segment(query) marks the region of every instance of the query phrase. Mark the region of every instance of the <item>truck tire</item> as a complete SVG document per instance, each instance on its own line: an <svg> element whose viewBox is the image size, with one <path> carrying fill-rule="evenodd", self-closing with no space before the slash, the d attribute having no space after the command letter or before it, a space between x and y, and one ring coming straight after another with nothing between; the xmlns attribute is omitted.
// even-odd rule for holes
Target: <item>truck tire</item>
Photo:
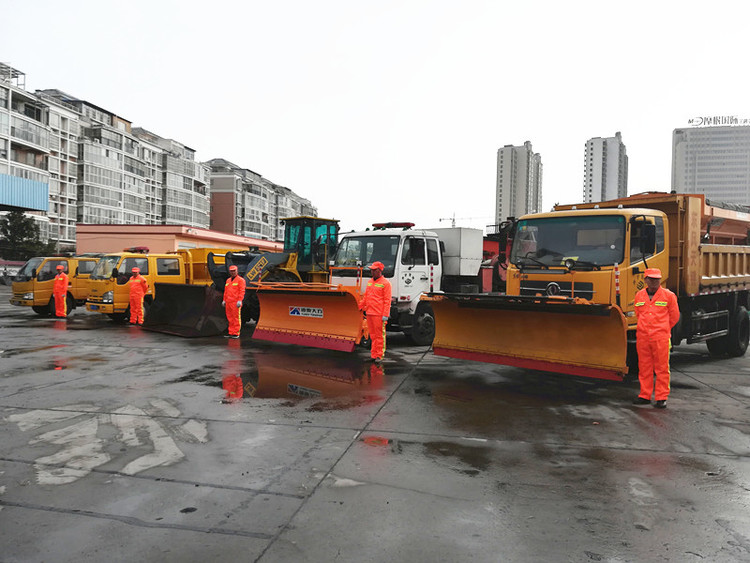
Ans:
<svg viewBox="0 0 750 563"><path fill-rule="evenodd" d="M70 317L72 313L76 306L75 299L71 296L73 295L68 294L66 297L66 312L67 312L66 316Z"/></svg>
<svg viewBox="0 0 750 563"><path fill-rule="evenodd" d="M50 315L50 308L49 304L45 306L32 306L32 310L37 314L41 316L45 317Z"/></svg>
<svg viewBox="0 0 750 563"><path fill-rule="evenodd" d="M411 329L408 336L412 343L419 346L430 346L434 340L435 332L435 325L434 314L432 308L428 303L422 302L417 307L413 320Z"/></svg>
<svg viewBox="0 0 750 563"><path fill-rule="evenodd" d="M743 306L739 306L730 323L730 327L727 341L726 352L731 357L739 357L744 355L748 347L748 343L750 340L750 318L747 309Z"/></svg>

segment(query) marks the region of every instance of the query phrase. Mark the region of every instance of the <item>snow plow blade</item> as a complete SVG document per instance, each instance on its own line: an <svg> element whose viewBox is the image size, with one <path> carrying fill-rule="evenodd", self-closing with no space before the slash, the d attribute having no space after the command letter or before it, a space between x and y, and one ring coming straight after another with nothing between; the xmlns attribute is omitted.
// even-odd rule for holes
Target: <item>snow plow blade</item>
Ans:
<svg viewBox="0 0 750 563"><path fill-rule="evenodd" d="M619 307L593 303L577 298L533 297L479 294L432 294L422 298L431 303L435 316L436 332L432 350L438 355L608 380L622 381L627 371L627 323Z"/></svg>
<svg viewBox="0 0 750 563"><path fill-rule="evenodd" d="M260 283L255 286L260 304L260 315L253 333L255 339L351 352L361 340L363 332L362 313L359 309L359 293L355 287L315 283L278 282L280 283Z"/></svg>
<svg viewBox="0 0 750 563"><path fill-rule="evenodd" d="M224 309L221 305L222 293L206 285L172 284L156 283L155 288L155 298L145 317L143 329L186 337L202 337L219 335L225 332L228 326Z"/></svg>

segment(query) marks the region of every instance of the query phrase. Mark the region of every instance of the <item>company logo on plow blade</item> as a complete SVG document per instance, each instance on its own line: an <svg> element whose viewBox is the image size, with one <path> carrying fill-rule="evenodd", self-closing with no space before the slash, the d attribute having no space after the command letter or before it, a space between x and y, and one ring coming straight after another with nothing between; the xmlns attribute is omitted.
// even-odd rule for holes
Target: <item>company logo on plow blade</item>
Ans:
<svg viewBox="0 0 750 563"><path fill-rule="evenodd" d="M304 307L294 306L289 306L289 316L296 316L318 318L323 318L323 308Z"/></svg>

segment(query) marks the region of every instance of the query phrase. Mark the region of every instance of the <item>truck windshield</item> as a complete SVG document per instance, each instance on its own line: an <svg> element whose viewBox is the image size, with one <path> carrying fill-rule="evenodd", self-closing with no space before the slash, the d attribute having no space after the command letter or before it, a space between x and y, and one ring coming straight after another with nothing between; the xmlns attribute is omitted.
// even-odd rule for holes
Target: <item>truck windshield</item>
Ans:
<svg viewBox="0 0 750 563"><path fill-rule="evenodd" d="M625 219L621 216L569 216L519 220L510 260L515 265L521 267L562 267L567 260L573 259L582 267L621 264L624 256Z"/></svg>
<svg viewBox="0 0 750 563"><path fill-rule="evenodd" d="M374 261L382 261L385 267L384 277L392 277L394 274L395 260L398 251L400 236L383 236L359 236L345 237L341 240L334 258L334 267L350 267L354 268L360 265L365 268ZM357 271L337 271L335 275L348 276L355 276Z"/></svg>
<svg viewBox="0 0 750 563"><path fill-rule="evenodd" d="M110 256L104 256L98 261L91 274L90 279L108 279L111 277L112 271L117 265L121 257L116 255L112 255Z"/></svg>
<svg viewBox="0 0 750 563"><path fill-rule="evenodd" d="M43 258L39 257L35 257L27 261L18 272L13 281L23 282L31 280L32 276L32 270L36 269L42 262Z"/></svg>

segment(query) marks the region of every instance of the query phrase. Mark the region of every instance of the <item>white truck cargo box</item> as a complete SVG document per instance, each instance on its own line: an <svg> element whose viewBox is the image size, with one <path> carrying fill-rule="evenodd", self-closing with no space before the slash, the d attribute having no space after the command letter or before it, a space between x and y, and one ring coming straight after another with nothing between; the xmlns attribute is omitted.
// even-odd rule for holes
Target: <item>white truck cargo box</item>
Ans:
<svg viewBox="0 0 750 563"><path fill-rule="evenodd" d="M481 265L483 254L483 231L479 229L456 227L452 228L427 229L436 233L444 246L444 254L443 275L456 276L472 276L477 275Z"/></svg>

